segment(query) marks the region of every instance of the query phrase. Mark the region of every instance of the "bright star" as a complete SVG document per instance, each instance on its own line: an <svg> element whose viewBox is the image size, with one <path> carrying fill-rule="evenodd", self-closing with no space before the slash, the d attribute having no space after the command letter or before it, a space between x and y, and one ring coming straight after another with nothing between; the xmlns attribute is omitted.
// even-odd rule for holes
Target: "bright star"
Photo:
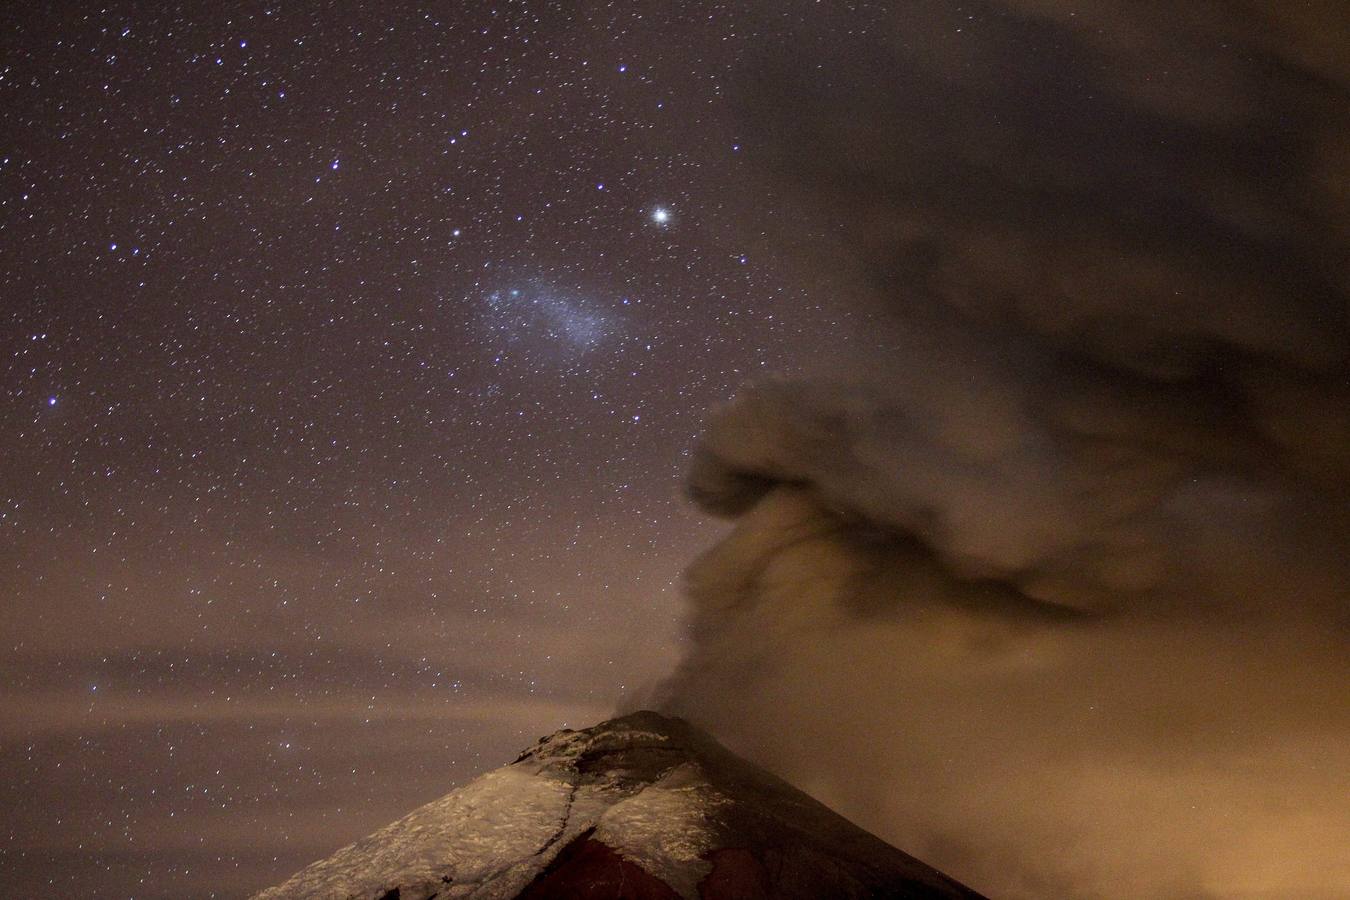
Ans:
<svg viewBox="0 0 1350 900"><path fill-rule="evenodd" d="M659 225L665 225L670 221L671 215L669 210L664 207L659 206L654 208L651 214L652 220Z"/></svg>

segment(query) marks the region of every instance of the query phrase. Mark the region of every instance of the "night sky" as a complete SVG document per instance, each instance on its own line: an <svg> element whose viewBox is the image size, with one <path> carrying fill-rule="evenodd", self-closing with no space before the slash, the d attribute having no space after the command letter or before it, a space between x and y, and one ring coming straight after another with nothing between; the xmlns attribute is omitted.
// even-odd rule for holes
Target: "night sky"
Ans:
<svg viewBox="0 0 1350 900"><path fill-rule="evenodd" d="M114 896L238 896L504 760L540 733L600 718L630 685L659 678L675 657L680 611L673 581L710 532L679 500L678 480L704 413L757 371L799 367L837 318L779 272L763 223L789 215L745 169L756 147L736 131L726 96L730 68L747 47L777 39L724 8L692 16L672 6L331 4L10 8L5 14L0 89L3 124L3 466L0 470L3 607L3 870L9 887L51 884Z"/></svg>
<svg viewBox="0 0 1350 900"><path fill-rule="evenodd" d="M973 430L1013 394L991 389L1036 371L1035 406L1061 387L1091 409L1179 437L1145 441L1206 472L1237 470L1305 504L1287 555L1305 569L1311 632L1345 638L1344 539L1347 460L1346 230L1344 9L1311 3L1276 27L1271 4L1204 2L1167 24L1102 3L996 0L965 4L333 3L11 4L0 16L0 411L0 881L15 895L46 888L93 897L243 897L511 757L542 733L591 723L651 692L687 653L679 573L728 527L684 501L681 486L708 415L758 377L849 372L944 386L931 400ZM972 501L1018 527L1051 508L991 490ZM1167 385L1167 416L1122 401ZM957 348L943 365L926 363L934 345ZM939 489L954 469L928 457ZM1094 431L1107 443L1136 425ZM944 502L920 497L920 519Z"/></svg>

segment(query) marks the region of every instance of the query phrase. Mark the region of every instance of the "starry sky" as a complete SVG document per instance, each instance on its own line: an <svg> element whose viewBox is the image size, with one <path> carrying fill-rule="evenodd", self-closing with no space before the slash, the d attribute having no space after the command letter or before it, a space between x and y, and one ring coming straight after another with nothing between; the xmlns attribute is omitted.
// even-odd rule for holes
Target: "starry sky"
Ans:
<svg viewBox="0 0 1350 900"><path fill-rule="evenodd" d="M737 59L804 21L805 7L743 22L733 5L692 13L669 4L431 4L335 2L11 7L4 14L0 71L3 372L0 555L3 705L0 867L9 886L79 888L98 896L239 896L510 757L539 734L602 717L628 689L660 677L679 649L678 573L713 527L679 500L678 482L703 414L756 372L799 368L839 320L776 264L769 224L793 215L746 166L756 146L738 131L726 94Z"/></svg>
<svg viewBox="0 0 1350 900"><path fill-rule="evenodd" d="M1293 570L1290 604L1318 635L1318 661L1344 651L1345 484L1350 483L1350 368L1345 273L1350 22L1339 0L1120 5L1104 0L857 3L324 2L9 4L0 14L0 764L0 880L9 890L105 897L244 897L491 767L561 725L584 726L653 691L691 653L680 572L731 527L684 501L682 484L707 417L756 378L853 374L881 382L879 412L824 460L866 472L900 458L927 474L899 522L940 555L978 560L1038 597L1071 591L1074 552L1102 547L1095 512L1054 530L1053 553L991 547L1000 520L1040 540L1051 508L1073 511L1108 480L1110 502L1136 512L1114 461L1144 459L1145 486L1192 512L1211 558L1276 547L1245 584L1267 586ZM1175 534L1148 518L1123 561L1094 557L1087 574L1131 572ZM755 694L711 691L708 716L735 722ZM1287 520L1258 514L1271 497L1300 512ZM1233 591L1205 574L1186 596ZM1212 670L1214 682L1241 687L1252 673ZM923 442L897 442L893 423L913 423ZM968 500L948 532L923 530ZM1210 620L1251 616L1247 596ZM1197 477L1190 495L1174 490L1178 471ZM1315 684L1339 669L1307 663ZM763 750L780 730L744 739Z"/></svg>

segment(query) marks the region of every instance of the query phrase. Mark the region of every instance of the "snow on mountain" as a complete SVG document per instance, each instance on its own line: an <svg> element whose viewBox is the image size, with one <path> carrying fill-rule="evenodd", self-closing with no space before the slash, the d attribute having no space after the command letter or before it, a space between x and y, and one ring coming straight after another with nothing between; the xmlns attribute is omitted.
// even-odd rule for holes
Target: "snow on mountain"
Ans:
<svg viewBox="0 0 1350 900"><path fill-rule="evenodd" d="M721 898L973 898L977 894L857 827L783 781L737 757L685 721L641 711L579 732L565 729L536 743L512 764L489 773L297 873L285 883L256 895L255 900L423 900L585 897L597 900L717 900Z"/></svg>

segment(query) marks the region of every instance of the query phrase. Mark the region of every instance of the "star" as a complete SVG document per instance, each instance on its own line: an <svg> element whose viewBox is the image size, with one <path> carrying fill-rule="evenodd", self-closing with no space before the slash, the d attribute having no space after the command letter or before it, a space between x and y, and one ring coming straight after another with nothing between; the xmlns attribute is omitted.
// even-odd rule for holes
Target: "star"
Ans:
<svg viewBox="0 0 1350 900"><path fill-rule="evenodd" d="M651 215L653 222L660 226L665 226L671 221L671 213L668 208L661 206L657 206L652 210Z"/></svg>

